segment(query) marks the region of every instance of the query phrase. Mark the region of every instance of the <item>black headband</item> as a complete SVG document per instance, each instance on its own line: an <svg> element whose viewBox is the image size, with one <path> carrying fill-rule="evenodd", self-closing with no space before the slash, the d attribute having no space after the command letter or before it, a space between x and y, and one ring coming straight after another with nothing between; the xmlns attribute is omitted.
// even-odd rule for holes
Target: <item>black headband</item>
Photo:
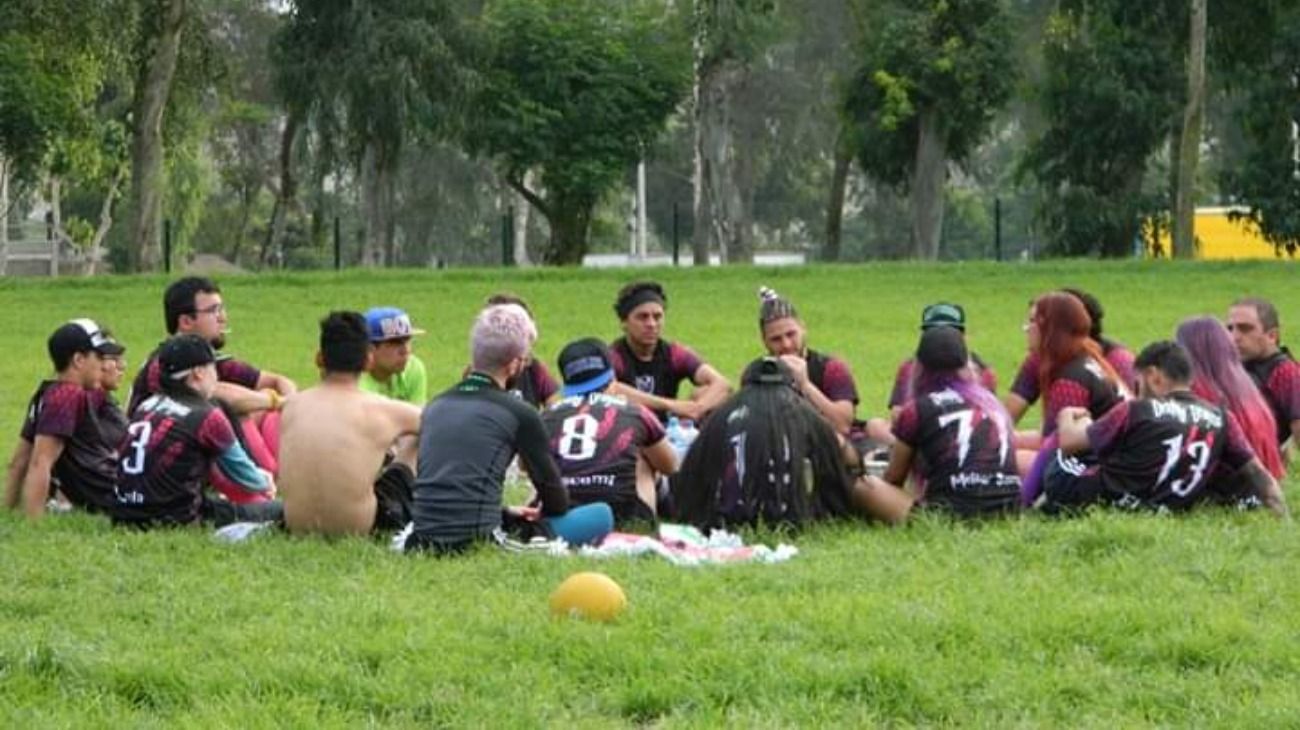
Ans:
<svg viewBox="0 0 1300 730"><path fill-rule="evenodd" d="M617 301L614 308L620 320L627 318L630 313L638 307L648 302L656 302L662 305L667 304L662 292L654 288L646 287L637 289Z"/></svg>

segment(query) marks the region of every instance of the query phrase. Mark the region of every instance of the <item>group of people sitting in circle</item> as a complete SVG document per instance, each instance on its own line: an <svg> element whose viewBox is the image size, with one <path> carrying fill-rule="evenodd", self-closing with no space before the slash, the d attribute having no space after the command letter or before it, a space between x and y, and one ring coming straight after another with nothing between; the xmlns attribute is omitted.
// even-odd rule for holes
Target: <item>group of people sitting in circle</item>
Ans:
<svg viewBox="0 0 1300 730"><path fill-rule="evenodd" d="M767 354L746 366L737 388L689 347L662 336L668 296L657 282L633 282L619 292L614 306L624 335L612 343L586 337L565 345L557 360L559 380L532 353L538 330L528 304L508 293L489 298L470 327L470 363L459 382L429 401L427 372L410 345L422 333L398 307L330 312L320 323L317 385L300 391L291 379L222 354L228 321L221 290L212 280L192 276L172 283L163 297L168 337L145 359L123 412L114 397L125 376L124 346L92 319L75 319L60 326L47 341L55 374L32 395L8 472L4 503L35 518L50 510L85 509L132 527L277 521L292 533L352 535L405 530L405 549L450 554L484 541L526 550L540 538L595 544L610 532L669 518L702 527L799 524L823 518L863 517L896 524L921 507L967 517L1035 510L1066 514L1094 504L1177 512L1204 502L1287 512L1281 489L1287 448L1300 434L1300 366L1280 344L1277 310L1266 299L1246 298L1231 305L1226 323L1205 316L1182 321L1173 336L1134 353L1102 335L1103 309L1093 296L1075 289L1047 292L1032 301L1024 326L1028 352L1009 392L999 401L995 371L966 345L964 309L947 301L924 307L916 355L899 366L886 418L857 420L857 387L846 361L808 348L806 328L791 300L761 288L757 324ZM516 459L533 490L521 504L505 505L507 473ZM1017 432L1017 422L1041 399L1042 429ZM683 380L695 386L688 398L678 394Z"/></svg>

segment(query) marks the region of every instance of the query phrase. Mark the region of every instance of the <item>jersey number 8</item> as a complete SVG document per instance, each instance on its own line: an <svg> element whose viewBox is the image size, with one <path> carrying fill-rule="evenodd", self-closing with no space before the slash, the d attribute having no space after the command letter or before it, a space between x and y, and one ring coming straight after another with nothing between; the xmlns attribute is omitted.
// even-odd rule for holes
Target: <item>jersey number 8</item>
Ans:
<svg viewBox="0 0 1300 730"><path fill-rule="evenodd" d="M558 446L558 451L561 458L570 461L579 461L589 459L596 454L599 424L595 418L588 414L582 413L565 418L561 425L561 436Z"/></svg>

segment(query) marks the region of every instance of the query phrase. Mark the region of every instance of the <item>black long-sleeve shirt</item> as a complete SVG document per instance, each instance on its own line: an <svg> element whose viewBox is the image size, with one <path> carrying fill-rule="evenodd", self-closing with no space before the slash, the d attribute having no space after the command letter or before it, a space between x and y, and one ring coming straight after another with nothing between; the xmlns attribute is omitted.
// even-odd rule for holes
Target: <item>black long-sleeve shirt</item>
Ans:
<svg viewBox="0 0 1300 730"><path fill-rule="evenodd" d="M423 539L443 544L462 543L487 536L501 524L503 481L511 460L518 453L531 478L541 502L542 513L548 516L563 515L568 509L567 495L549 451L548 437L541 418L533 408L499 388L491 378L481 373L472 373L459 384L434 399L422 412L417 476L414 488L414 532Z"/></svg>

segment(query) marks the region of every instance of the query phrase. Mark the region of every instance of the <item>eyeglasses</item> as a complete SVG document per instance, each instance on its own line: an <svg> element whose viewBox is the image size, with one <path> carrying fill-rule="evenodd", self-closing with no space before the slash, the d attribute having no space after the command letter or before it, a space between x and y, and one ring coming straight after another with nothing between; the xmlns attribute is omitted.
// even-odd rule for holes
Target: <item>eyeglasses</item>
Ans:
<svg viewBox="0 0 1300 730"><path fill-rule="evenodd" d="M223 314L226 310L223 303L217 303L206 307L194 310L195 315L201 315L208 314L216 316Z"/></svg>

